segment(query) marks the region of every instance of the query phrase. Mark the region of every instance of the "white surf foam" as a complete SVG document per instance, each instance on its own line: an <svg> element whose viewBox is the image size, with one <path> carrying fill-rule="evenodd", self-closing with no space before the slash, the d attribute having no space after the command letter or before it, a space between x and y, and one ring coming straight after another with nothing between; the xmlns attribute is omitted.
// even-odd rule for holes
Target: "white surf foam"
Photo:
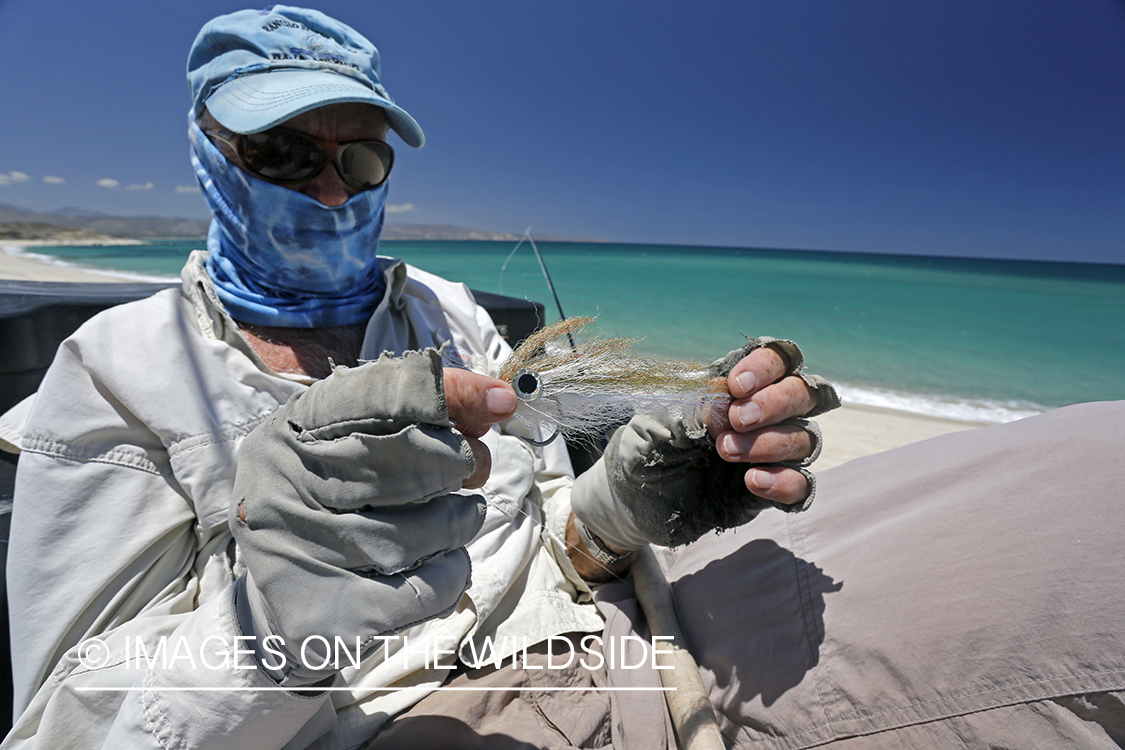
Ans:
<svg viewBox="0 0 1125 750"><path fill-rule="evenodd" d="M1009 422L1046 412L1050 408L1027 401L1011 400L1007 401L957 398L950 396L925 395L869 386L856 386L844 383L835 383L844 403L872 406L961 421L995 423Z"/></svg>

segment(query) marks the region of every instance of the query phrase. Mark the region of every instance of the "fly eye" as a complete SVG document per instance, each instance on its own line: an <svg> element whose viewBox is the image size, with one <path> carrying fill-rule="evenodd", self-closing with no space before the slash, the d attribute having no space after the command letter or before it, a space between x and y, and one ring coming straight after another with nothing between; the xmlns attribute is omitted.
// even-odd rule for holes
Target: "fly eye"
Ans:
<svg viewBox="0 0 1125 750"><path fill-rule="evenodd" d="M542 390L542 383L539 374L531 370L524 369L517 372L513 379L512 384L518 398L523 401L531 401L536 399L540 394Z"/></svg>

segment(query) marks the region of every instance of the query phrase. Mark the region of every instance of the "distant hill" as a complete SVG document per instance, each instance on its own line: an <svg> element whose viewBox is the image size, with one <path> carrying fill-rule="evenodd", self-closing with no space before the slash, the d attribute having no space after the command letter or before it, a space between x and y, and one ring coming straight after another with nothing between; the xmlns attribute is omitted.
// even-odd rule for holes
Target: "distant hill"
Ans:
<svg viewBox="0 0 1125 750"><path fill-rule="evenodd" d="M16 240L50 239L50 227L60 227L60 236L75 238L80 236L118 238L153 239L178 238L202 238L207 235L209 220L157 216L121 217L74 207L66 207L43 213L33 212L0 202L0 238ZM469 240L518 241L522 235L460 227L447 224L436 225L416 224L389 224L384 227L382 238L390 240ZM588 238L570 238L547 235L536 235L536 240L553 241L599 242L604 240Z"/></svg>
<svg viewBox="0 0 1125 750"><path fill-rule="evenodd" d="M4 226L9 237L15 224L36 225L35 236L15 236L10 239L42 239L42 225L52 225L68 230L80 229L95 235L116 238L155 239L162 238L188 238L205 237L209 222L197 219L149 216L133 217L118 217L80 209L66 208L46 213L33 212L0 202L0 228Z"/></svg>
<svg viewBox="0 0 1125 750"><path fill-rule="evenodd" d="M520 239L519 235L466 228L451 225L399 224L394 225L388 224L384 227L382 238L392 240L479 240L516 241Z"/></svg>
<svg viewBox="0 0 1125 750"><path fill-rule="evenodd" d="M446 224L435 225L421 224L389 224L384 227L382 238L390 240L477 240L517 242L523 235L467 228ZM543 241L595 242L605 242L605 240L590 238L572 238L550 235L538 235L534 238Z"/></svg>
<svg viewBox="0 0 1125 750"><path fill-rule="evenodd" d="M80 228L72 228L38 222L0 222L0 240L10 240L25 241L34 240L62 244L116 244L121 242L121 238L112 237Z"/></svg>
<svg viewBox="0 0 1125 750"><path fill-rule="evenodd" d="M52 210L46 213L50 215L71 217L93 218L107 217L112 216L105 212L86 209L75 207L68 206Z"/></svg>

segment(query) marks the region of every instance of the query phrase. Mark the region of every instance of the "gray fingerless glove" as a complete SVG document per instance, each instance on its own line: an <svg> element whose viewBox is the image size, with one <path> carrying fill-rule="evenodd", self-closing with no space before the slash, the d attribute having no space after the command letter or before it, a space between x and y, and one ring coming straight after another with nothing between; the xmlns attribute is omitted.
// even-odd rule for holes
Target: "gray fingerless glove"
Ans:
<svg viewBox="0 0 1125 750"><path fill-rule="evenodd" d="M726 462L716 452L714 443L702 425L688 425L679 417L638 415L615 433L601 459L592 468L577 478L572 493L572 508L578 520L611 547L634 550L648 543L674 547L686 544L711 531L733 528L749 522L766 508L774 507L787 512L798 512L809 508L815 496L815 476L805 468L819 455L821 438L815 423L792 419L814 434L814 453L804 461L780 463L803 472L808 480L811 492L803 504L787 506L751 494L743 481L747 464ZM736 364L752 350L769 345L784 356L789 365L788 373L800 375L817 395L817 405L809 416L835 409L841 403L833 387L821 377L802 373L803 357L798 346L794 342L763 337L751 341L711 365L710 375L725 378Z"/></svg>
<svg viewBox="0 0 1125 750"><path fill-rule="evenodd" d="M736 364L751 352L764 346L768 346L783 356L788 365L786 374L801 377L816 397L817 401L816 406L804 418L811 418L832 411L842 404L834 387L823 377L805 372L803 368L804 364L803 353L797 344L793 341L764 336L755 339L751 339L739 349L732 350L727 356L712 363L709 370L712 377L728 375Z"/></svg>
<svg viewBox="0 0 1125 750"><path fill-rule="evenodd" d="M377 645L378 638L450 612L470 583L470 560L464 548L483 524L484 504L481 497L454 495L475 467L470 447L449 421L444 397L440 354L432 349L395 358L387 356L353 369L341 368L289 401L247 437L241 446L229 522L247 569L238 594L239 619L245 635L256 635L259 665L283 686L307 685L332 677L340 664L321 664L339 638L354 653L357 636L362 649Z"/></svg>

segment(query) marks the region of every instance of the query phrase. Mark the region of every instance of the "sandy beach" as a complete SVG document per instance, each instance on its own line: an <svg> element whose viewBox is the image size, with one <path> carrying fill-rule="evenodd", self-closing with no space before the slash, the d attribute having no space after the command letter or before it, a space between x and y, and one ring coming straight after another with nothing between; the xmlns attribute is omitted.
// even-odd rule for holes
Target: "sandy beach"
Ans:
<svg viewBox="0 0 1125 750"><path fill-rule="evenodd" d="M842 408L818 418L825 437L823 452L815 467L819 471L841 464L849 460L947 433L979 427L982 423L965 422L870 406L845 404ZM0 251L0 278L30 281L46 281L107 283L124 282L130 280L86 270L54 264L35 257L11 252L8 247L17 243L6 243ZM19 246L34 252L34 242L20 242Z"/></svg>
<svg viewBox="0 0 1125 750"><path fill-rule="evenodd" d="M32 281L80 282L95 283L119 283L132 281L129 279L52 263L42 257L20 254L21 249L34 254L36 245L50 245L59 243L45 241L39 242L21 240L17 242L0 242L0 279ZM134 241L122 241L114 244L141 244ZM84 243L67 240L66 245L80 245Z"/></svg>
<svg viewBox="0 0 1125 750"><path fill-rule="evenodd" d="M814 467L818 472L853 459L944 434L985 426L985 423L959 421L865 405L850 405L845 403L841 408L817 418L825 437L822 453Z"/></svg>

